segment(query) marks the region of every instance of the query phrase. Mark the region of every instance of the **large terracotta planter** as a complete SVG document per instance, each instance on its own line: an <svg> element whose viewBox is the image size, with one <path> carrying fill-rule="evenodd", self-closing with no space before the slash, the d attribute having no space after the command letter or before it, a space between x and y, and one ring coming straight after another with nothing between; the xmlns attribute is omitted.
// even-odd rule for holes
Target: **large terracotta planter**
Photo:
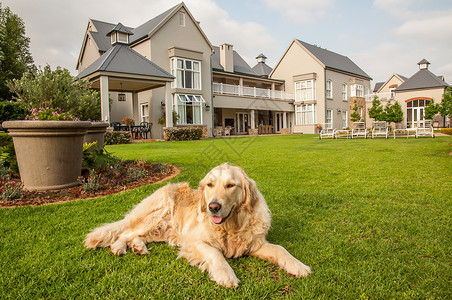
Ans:
<svg viewBox="0 0 452 300"><path fill-rule="evenodd" d="M85 143L89 144L94 142L97 141L97 149L99 150L103 148L104 144L104 138L108 125L109 127L108 123L100 122L92 122L91 124L92 126L87 130L87 134L84 137L84 143ZM92 151L96 148L92 146L92 147L89 148L89 151Z"/></svg>
<svg viewBox="0 0 452 300"><path fill-rule="evenodd" d="M13 139L21 180L27 190L47 190L68 188L78 184L77 178L81 175L83 143L87 130L91 127L91 123L82 121L6 121L2 125Z"/></svg>

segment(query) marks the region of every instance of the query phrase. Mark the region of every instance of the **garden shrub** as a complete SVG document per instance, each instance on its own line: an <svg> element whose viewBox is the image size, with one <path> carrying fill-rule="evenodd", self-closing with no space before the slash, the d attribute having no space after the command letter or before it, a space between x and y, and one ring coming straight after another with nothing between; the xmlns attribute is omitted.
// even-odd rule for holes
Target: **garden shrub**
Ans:
<svg viewBox="0 0 452 300"><path fill-rule="evenodd" d="M131 142L131 136L130 132L122 131L107 131L105 134L104 140L106 145L126 144L132 143Z"/></svg>
<svg viewBox="0 0 452 300"><path fill-rule="evenodd" d="M3 121L14 120L21 120L25 119L26 114L27 115L28 111L22 103L16 102L12 102L2 101L4 102L0 102L0 126Z"/></svg>
<svg viewBox="0 0 452 300"><path fill-rule="evenodd" d="M3 147L12 143L12 137L10 136L6 133L0 133L0 147Z"/></svg>
<svg viewBox="0 0 452 300"><path fill-rule="evenodd" d="M202 137L202 133L203 135L202 129L198 128L168 128L164 130L168 141L177 141L196 140L200 140Z"/></svg>
<svg viewBox="0 0 452 300"><path fill-rule="evenodd" d="M452 128L441 128L441 133L445 134L452 135Z"/></svg>

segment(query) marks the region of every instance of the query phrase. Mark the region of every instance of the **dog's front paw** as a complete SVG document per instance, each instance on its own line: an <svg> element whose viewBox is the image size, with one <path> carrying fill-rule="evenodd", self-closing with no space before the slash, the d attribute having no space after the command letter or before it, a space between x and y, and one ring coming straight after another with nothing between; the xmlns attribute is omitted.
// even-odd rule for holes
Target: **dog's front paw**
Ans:
<svg viewBox="0 0 452 300"><path fill-rule="evenodd" d="M127 247L126 243L123 242L118 240L118 241L114 242L116 243L111 244L110 248L110 252L115 255L125 255L127 252Z"/></svg>
<svg viewBox="0 0 452 300"><path fill-rule="evenodd" d="M310 273L311 275L311 269L310 267L305 265L299 261L297 259L296 261L287 265L286 266L286 270L288 273L297 277L307 277Z"/></svg>
<svg viewBox="0 0 452 300"><path fill-rule="evenodd" d="M240 281L239 280L236 276L232 269L228 270L216 270L212 275L212 280L216 282L220 285L229 288L237 288Z"/></svg>

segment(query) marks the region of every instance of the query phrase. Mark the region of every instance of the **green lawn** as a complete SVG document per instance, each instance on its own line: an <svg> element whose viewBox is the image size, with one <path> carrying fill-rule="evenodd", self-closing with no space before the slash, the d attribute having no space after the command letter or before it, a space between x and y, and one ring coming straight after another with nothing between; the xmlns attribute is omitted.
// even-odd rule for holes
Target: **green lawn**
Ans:
<svg viewBox="0 0 452 300"><path fill-rule="evenodd" d="M122 194L96 199L39 207L0 209L0 298L171 298L215 299L232 298L337 298L341 299L374 298L414 299L419 298L452 299L452 181L452 137L444 137L415 139L319 140L312 135L254 137L184 142L163 142L110 146L108 150L125 159L141 159L177 165L182 173L171 182L188 181L193 188L211 168L226 161L240 166L256 181L272 212L273 220L268 240L283 246L314 271L307 279L296 279L270 264L248 256L229 261L241 282L238 290L222 288L209 280L208 275L191 266L183 259L176 260L178 250L163 244L152 244L149 256L136 256L131 253L121 257L112 256L107 248L90 252L83 247L83 238L90 230L104 223L118 220L143 198L163 185L145 186Z"/></svg>

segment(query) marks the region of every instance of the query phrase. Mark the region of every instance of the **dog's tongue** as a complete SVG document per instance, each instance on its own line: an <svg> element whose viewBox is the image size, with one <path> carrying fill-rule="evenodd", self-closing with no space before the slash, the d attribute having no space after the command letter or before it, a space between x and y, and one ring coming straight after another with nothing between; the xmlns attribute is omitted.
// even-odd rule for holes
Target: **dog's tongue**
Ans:
<svg viewBox="0 0 452 300"><path fill-rule="evenodd" d="M217 224L221 223L223 218L222 217L212 216L212 221L216 224Z"/></svg>

